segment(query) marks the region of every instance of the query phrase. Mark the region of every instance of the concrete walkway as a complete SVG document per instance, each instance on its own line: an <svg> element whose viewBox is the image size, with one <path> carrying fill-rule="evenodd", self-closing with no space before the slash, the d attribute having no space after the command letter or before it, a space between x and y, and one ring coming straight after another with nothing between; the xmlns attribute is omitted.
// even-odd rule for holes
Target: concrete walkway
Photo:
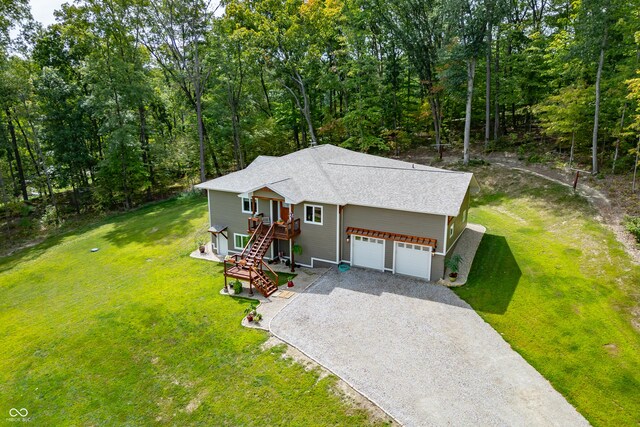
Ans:
<svg viewBox="0 0 640 427"><path fill-rule="evenodd" d="M459 238L453 251L452 256L456 254L460 255L462 260L459 266L459 271L458 276L455 282L451 282L449 278L450 271L446 268L444 279L441 279L436 283L450 287L457 287L466 284L476 252L483 237L486 231L486 227L476 224L468 223L465 229Z"/></svg>
<svg viewBox="0 0 640 427"><path fill-rule="evenodd" d="M463 301L448 288L393 275L354 268L343 273L333 269L322 276L306 291L281 310L271 321L271 330L276 336L294 346L336 374L402 424L409 426L471 425L564 426L580 426L589 424L558 392Z"/></svg>

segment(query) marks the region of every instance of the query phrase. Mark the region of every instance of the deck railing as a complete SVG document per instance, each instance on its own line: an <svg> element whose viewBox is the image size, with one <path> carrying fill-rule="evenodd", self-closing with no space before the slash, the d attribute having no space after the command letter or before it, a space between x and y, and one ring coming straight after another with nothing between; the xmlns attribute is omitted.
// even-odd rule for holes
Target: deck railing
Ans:
<svg viewBox="0 0 640 427"><path fill-rule="evenodd" d="M297 218L292 221L285 222L279 221L273 223L274 234L274 238L279 239L288 240L296 236L301 233L300 222L300 218ZM262 222L262 218L250 217L248 220L248 232L254 233Z"/></svg>

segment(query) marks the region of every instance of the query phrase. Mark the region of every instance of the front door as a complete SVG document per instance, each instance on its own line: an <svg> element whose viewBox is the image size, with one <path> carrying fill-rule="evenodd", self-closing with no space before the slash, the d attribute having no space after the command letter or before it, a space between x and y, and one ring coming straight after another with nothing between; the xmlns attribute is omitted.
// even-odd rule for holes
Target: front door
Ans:
<svg viewBox="0 0 640 427"><path fill-rule="evenodd" d="M217 235L217 239L216 244L217 252L219 255L226 256L228 253L228 240L222 233L218 233Z"/></svg>
<svg viewBox="0 0 640 427"><path fill-rule="evenodd" d="M278 203L280 203L280 219L281 219L286 222L289 218L289 204L282 201Z"/></svg>

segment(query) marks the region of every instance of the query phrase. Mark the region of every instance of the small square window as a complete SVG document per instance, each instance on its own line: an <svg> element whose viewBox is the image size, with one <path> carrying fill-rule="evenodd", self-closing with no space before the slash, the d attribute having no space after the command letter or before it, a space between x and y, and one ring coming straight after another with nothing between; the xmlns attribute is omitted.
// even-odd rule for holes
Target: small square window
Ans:
<svg viewBox="0 0 640 427"><path fill-rule="evenodd" d="M242 198L242 212L245 213L250 213L250 214L256 211L257 209L256 201L250 198Z"/></svg>
<svg viewBox="0 0 640 427"><path fill-rule="evenodd" d="M355 240L360 241L362 238L359 236L355 236Z"/></svg>
<svg viewBox="0 0 640 427"><path fill-rule="evenodd" d="M320 225L322 225L323 221L323 210L322 206L314 205L305 205L305 223Z"/></svg>
<svg viewBox="0 0 640 427"><path fill-rule="evenodd" d="M467 217L468 209L466 209L463 213L462 221L463 223L467 221Z"/></svg>
<svg viewBox="0 0 640 427"><path fill-rule="evenodd" d="M455 223L452 223L449 228L449 238L452 238L454 233L454 231Z"/></svg>
<svg viewBox="0 0 640 427"><path fill-rule="evenodd" d="M247 244L249 240L249 236L247 235L234 233L234 245L235 249L244 249L244 248Z"/></svg>

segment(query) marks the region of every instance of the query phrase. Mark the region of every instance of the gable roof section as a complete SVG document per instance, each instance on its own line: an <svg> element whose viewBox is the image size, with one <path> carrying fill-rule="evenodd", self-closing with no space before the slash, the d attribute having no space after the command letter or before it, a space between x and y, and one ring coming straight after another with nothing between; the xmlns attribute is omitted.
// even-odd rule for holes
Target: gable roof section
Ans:
<svg viewBox="0 0 640 427"><path fill-rule="evenodd" d="M450 171L352 151L327 144L305 149L280 157L260 156L245 169L199 184L197 188L240 193L246 193L265 187L285 197L288 202L296 204L306 201L342 205L349 204L440 215L457 216L470 184L476 184L471 173Z"/></svg>

